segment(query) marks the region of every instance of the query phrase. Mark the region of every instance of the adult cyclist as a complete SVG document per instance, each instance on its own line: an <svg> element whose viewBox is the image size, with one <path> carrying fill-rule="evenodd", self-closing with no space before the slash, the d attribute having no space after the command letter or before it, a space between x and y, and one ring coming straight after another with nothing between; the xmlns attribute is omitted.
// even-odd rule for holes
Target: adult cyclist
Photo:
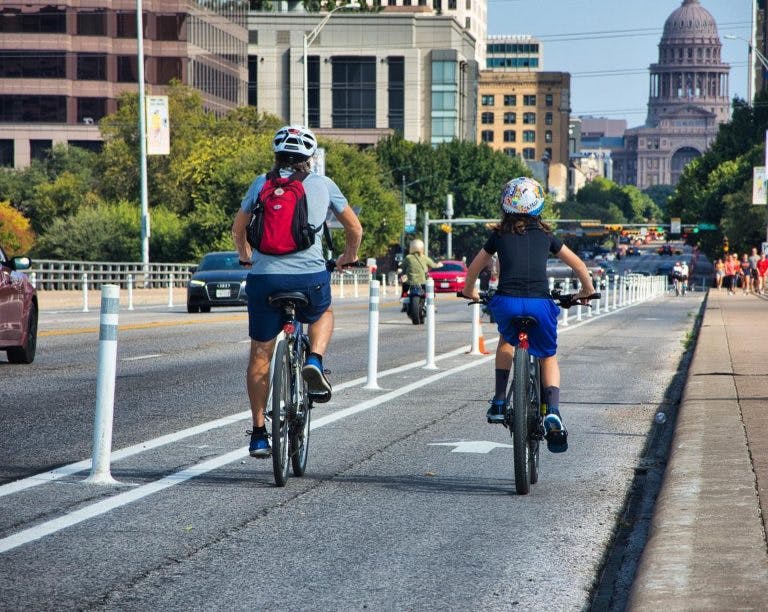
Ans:
<svg viewBox="0 0 768 612"><path fill-rule="evenodd" d="M478 275L491 261L494 255L498 256L498 288L488 305L496 321L500 336L495 359L495 392L486 415L489 423L503 423L508 404L506 394L514 352L518 337L511 318L519 316L534 316L539 324L529 331L530 353L539 358L544 392L544 400L549 408L544 422L548 449L552 452L564 452L567 448L567 433L559 410L560 398L560 371L556 355L557 345L557 320L560 309L551 298L546 270L549 253L554 254L574 271L582 285L576 298L586 298L595 292L592 278L584 262L555 236L549 226L540 219L545 201L544 190L538 182L528 177L520 177L507 182L501 193L502 218L492 230L485 244L469 266L463 295L475 299L480 298L474 284Z"/></svg>
<svg viewBox="0 0 768 612"><path fill-rule="evenodd" d="M325 376L322 360L333 332L334 320L331 305L330 278L323 255L321 233L316 234L313 244L306 250L284 255L268 255L252 250L245 237L251 210L267 180L266 174L254 179L243 200L232 225L232 234L242 265L250 269L246 282L249 321L250 353L247 375L247 388L253 422L249 452L253 457L269 457L271 450L266 431L264 413L268 395L270 361L282 323L280 311L268 303L268 296L280 291L300 291L308 297L308 305L297 310L297 320L307 324L311 352L301 373L315 402L330 401L332 388ZM301 126L284 126L277 131L273 140L274 163L273 170L285 178L296 172L307 173L302 182L307 200L309 223L315 227L321 227L330 209L344 228L345 248L336 261L338 267L357 261L363 227L337 185L329 178L311 172L311 160L317 149L316 138L310 130Z"/></svg>

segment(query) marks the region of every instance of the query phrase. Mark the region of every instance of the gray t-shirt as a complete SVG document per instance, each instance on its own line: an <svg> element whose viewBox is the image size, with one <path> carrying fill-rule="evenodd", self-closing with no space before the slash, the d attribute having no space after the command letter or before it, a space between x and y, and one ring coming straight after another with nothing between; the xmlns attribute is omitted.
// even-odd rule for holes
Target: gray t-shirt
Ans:
<svg viewBox="0 0 768 612"><path fill-rule="evenodd" d="M750 266L750 270L757 270L758 268L757 264L760 259L760 255L751 255L748 259Z"/></svg>
<svg viewBox="0 0 768 612"><path fill-rule="evenodd" d="M288 255L274 256L253 251L251 274L303 274L320 272L326 270L322 246L322 229L316 233L314 243L309 249ZM329 209L341 214L348 204L347 200L338 187L330 178L312 173L310 173L303 182L308 208L308 222L319 229L327 217ZM259 175L251 185L241 203L241 210L249 214L266 180L266 175ZM293 172L285 169L280 169L281 177L288 177Z"/></svg>

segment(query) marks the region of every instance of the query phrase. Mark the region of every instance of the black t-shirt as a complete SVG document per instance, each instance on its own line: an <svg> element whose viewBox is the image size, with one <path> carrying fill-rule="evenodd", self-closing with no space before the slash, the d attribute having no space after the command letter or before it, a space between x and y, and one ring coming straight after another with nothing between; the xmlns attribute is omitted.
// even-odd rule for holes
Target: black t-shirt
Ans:
<svg viewBox="0 0 768 612"><path fill-rule="evenodd" d="M487 252L492 255L498 253L499 271L498 294L522 297L549 297L549 286L546 270L549 253L558 254L564 244L553 235L546 232L535 224L530 224L523 234L492 232L483 248Z"/></svg>

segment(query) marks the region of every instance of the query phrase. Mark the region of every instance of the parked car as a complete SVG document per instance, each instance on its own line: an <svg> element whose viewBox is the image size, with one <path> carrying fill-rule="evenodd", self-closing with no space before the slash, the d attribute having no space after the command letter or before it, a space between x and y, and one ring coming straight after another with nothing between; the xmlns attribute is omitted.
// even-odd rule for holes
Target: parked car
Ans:
<svg viewBox="0 0 768 612"><path fill-rule="evenodd" d="M26 274L21 271L31 268L31 260L27 257L17 257L9 258L0 245L0 350L5 350L9 363L28 364L33 362L35 356L37 342L38 308L37 294Z"/></svg>
<svg viewBox="0 0 768 612"><path fill-rule="evenodd" d="M434 281L435 293L448 292L457 292L463 290L465 283L467 271L467 266L462 261L450 260L442 261L442 267L430 270L429 275Z"/></svg>
<svg viewBox="0 0 768 612"><path fill-rule="evenodd" d="M187 285L187 313L208 312L215 306L240 306L247 305L247 297L245 291L245 285L248 269L239 265L239 255L237 251L222 251L208 253L202 258L198 266L194 267L192 276Z"/></svg>

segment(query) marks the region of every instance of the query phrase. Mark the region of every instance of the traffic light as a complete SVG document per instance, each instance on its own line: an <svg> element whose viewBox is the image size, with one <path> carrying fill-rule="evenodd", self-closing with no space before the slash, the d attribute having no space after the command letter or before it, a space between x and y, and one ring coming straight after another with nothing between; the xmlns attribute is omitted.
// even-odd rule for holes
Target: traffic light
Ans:
<svg viewBox="0 0 768 612"><path fill-rule="evenodd" d="M723 240L723 250L726 254L729 250L729 242L727 237L724 237Z"/></svg>
<svg viewBox="0 0 768 612"><path fill-rule="evenodd" d="M442 231L446 233L450 233L452 232L452 228L451 224L450 224L445 223L440 225L441 232Z"/></svg>

